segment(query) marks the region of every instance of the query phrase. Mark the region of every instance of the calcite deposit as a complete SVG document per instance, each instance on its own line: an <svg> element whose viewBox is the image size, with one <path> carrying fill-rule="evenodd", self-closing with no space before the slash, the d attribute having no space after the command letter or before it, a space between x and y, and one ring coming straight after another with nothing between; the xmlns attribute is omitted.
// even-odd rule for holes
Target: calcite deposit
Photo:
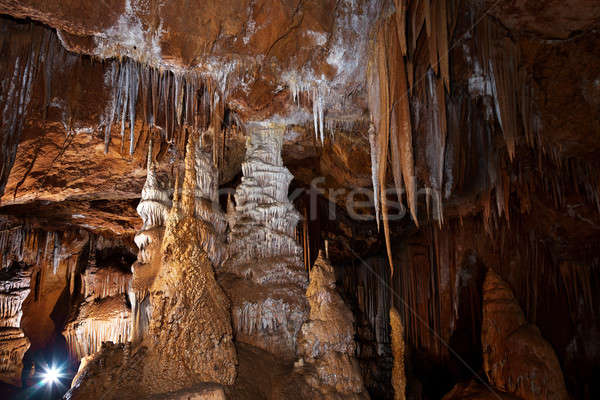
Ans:
<svg viewBox="0 0 600 400"><path fill-rule="evenodd" d="M258 127L253 130L247 148L246 157L242 165L243 178L235 193L235 207L228 219L231 223L229 237L229 259L218 271L219 281L232 301L232 315L237 341L249 344L286 358L295 358L297 335L307 317L308 309L304 294L308 279L301 257L302 250L295 238L295 229L300 216L287 197L288 187L293 177L283 163L281 156L283 137L283 127Z"/></svg>
<svg viewBox="0 0 600 400"><path fill-rule="evenodd" d="M522 311L509 287L493 270L489 270L484 281L483 292L483 313L482 336L484 370L491 384L506 392L511 393L522 399L535 399L539 398L556 399L567 399L568 397L560 365L554 351L551 346L541 335L539 330L535 325L527 323Z"/></svg>
<svg viewBox="0 0 600 400"><path fill-rule="evenodd" d="M312 387L315 393L313 398L334 399L368 399L369 397L365 390L357 361L355 357L356 347L354 339L355 332L353 315L336 290L334 269L321 252L311 270L310 282L306 294L310 309L308 321L303 324L298 339L298 354L308 385Z"/></svg>
<svg viewBox="0 0 600 400"><path fill-rule="evenodd" d="M242 400L336 398L410 399L469 398L600 398L600 139L600 3L596 0L100 0L0 0L0 398L63 396L78 369L69 398L226 398ZM58 385L43 377L51 359L64 370Z"/></svg>
<svg viewBox="0 0 600 400"><path fill-rule="evenodd" d="M30 293L30 281L32 269L24 265L14 264L9 267L4 268L0 271L0 275L2 282L0 285L0 380L7 383L17 386L21 386L22 358L31 344L20 327L23 312L22 305L24 301Z"/></svg>
<svg viewBox="0 0 600 400"><path fill-rule="evenodd" d="M147 331L142 336L141 341L121 347L106 347L83 366L69 395L73 398L82 398L102 396L109 398L132 398L173 392L205 383L231 385L235 382L237 359L233 338L228 299L214 277L214 269L209 257L204 249L214 230L209 221L196 217L196 163L195 140L189 139L185 164L185 176L180 195L177 186L172 205L165 222L165 229L160 250L160 264L156 276L148 290L150 309ZM106 373L101 369L105 368L128 369L128 376L111 382L111 372Z"/></svg>

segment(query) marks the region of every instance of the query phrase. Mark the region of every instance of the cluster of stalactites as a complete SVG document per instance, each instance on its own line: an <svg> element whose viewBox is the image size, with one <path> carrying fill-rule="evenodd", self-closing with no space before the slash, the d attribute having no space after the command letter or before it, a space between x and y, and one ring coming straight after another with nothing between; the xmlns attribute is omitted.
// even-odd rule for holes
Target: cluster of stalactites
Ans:
<svg viewBox="0 0 600 400"><path fill-rule="evenodd" d="M127 293L130 287L131 281L131 274L111 268L107 268L87 267L84 274L82 276L83 286L82 290L86 301L92 301L97 298L99 299L117 295Z"/></svg>
<svg viewBox="0 0 600 400"><path fill-rule="evenodd" d="M27 225L22 225L12 226L8 225L0 228L0 248L4 250L0 254L0 267L5 268L9 267L13 263L24 263L28 265L40 264L51 265L55 273L62 259L68 257L64 252L61 243L62 234L55 232L46 232L34 229Z"/></svg>
<svg viewBox="0 0 600 400"><path fill-rule="evenodd" d="M12 271L10 278L0 282L0 328L9 327L20 327L22 312L22 305L24 301L29 294L30 290L30 286L31 270L19 268Z"/></svg>
<svg viewBox="0 0 600 400"><path fill-rule="evenodd" d="M232 216L232 204L228 208L228 218L232 223L230 237L230 253L244 259L286 256L299 258L302 250L295 241L295 228L300 216L288 199L287 194L292 175L283 165L281 154L283 133L281 129L258 129L253 132L247 147L246 158L242 165L243 178L235 193L235 217Z"/></svg>
<svg viewBox="0 0 600 400"><path fill-rule="evenodd" d="M80 311L80 315L78 319L68 324L63 334L66 340L70 356L74 359L81 359L100 351L103 342L124 343L132 340L132 333L131 312L126 306L122 296L116 296L97 300L92 303L86 303Z"/></svg>
<svg viewBox="0 0 600 400"><path fill-rule="evenodd" d="M44 73L45 106L49 103L50 75L55 47L59 47L55 32L45 29L41 29L31 24L19 24L19 26L0 30L0 46L3 52L0 64L0 195L2 195L15 159L20 136L23 129L28 108L32 93L33 84L40 72ZM27 35L23 35L23 31L28 31Z"/></svg>
<svg viewBox="0 0 600 400"><path fill-rule="evenodd" d="M126 140L125 133L128 123L129 133L129 154L133 154L136 146L135 123L139 100L141 100L142 118L142 124L158 129L163 133L163 138L167 141L172 141L176 130L186 126L197 130L207 121L201 121L201 116L207 114L213 107L213 97L198 73L194 72L181 73L158 69L127 58L123 60L112 60L110 66L110 70L106 76L106 83L111 89L111 98L103 116L102 122L105 127L105 152L110 145L112 125L120 122L120 133L123 146Z"/></svg>

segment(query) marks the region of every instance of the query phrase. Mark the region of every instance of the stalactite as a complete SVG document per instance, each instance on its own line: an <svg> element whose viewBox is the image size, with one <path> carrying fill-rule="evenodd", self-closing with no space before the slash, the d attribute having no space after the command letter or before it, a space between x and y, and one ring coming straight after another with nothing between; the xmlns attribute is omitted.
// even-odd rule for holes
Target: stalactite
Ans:
<svg viewBox="0 0 600 400"><path fill-rule="evenodd" d="M0 46L3 50L3 56L0 62L0 113L1 117L0 128L0 194L4 193L9 174L14 162L20 137L24 126L32 91L32 85L41 69L40 64L45 61L46 69L52 63L47 49L52 45L53 32L46 30L33 34L38 28L29 23L20 25L7 25L0 30ZM15 28L17 33L11 32Z"/></svg>
<svg viewBox="0 0 600 400"><path fill-rule="evenodd" d="M107 297L97 301L84 304L80 310L77 319L71 322L67 325L63 334L66 340L70 356L74 359L78 360L100 351L103 342L124 343L131 340L132 336L132 325L130 319L130 311L125 305L124 299L118 296L116 297Z"/></svg>
<svg viewBox="0 0 600 400"><path fill-rule="evenodd" d="M212 83L213 77L193 70L182 72L173 72L152 67L125 57L122 61L114 59L109 61L110 72L106 75L105 84L111 91L110 100L101 121L104 127L105 152L108 152L111 141L111 130L114 123L121 122L121 147L124 148L126 123L129 123L129 155L135 152L137 139L135 131L136 111L138 107L142 108L141 118L142 126L146 126L151 130L161 131L163 140L169 143L181 143L185 127L197 133L201 129L206 129L209 121L215 132L220 133L226 99L219 86ZM204 108L199 108L198 104L204 104ZM208 94L211 100L206 100ZM201 119L199 113L203 114Z"/></svg>

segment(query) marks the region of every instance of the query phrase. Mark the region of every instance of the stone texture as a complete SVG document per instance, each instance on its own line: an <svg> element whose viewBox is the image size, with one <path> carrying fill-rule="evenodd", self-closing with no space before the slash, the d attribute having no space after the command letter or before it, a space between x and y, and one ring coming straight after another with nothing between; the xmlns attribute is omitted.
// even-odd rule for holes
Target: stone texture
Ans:
<svg viewBox="0 0 600 400"><path fill-rule="evenodd" d="M442 400L456 400L460 399L477 400L516 400L520 398L503 392L501 392L489 386L485 386L477 381L473 380L466 383L459 383L453 387L451 391L444 396Z"/></svg>
<svg viewBox="0 0 600 400"><path fill-rule="evenodd" d="M521 309L509 287L491 268L487 273L483 288L483 311L482 338L484 370L491 384L500 389L523 399L569 399L560 365L554 351L548 342L542 337L538 328L534 325L528 324Z"/></svg>
<svg viewBox="0 0 600 400"><path fill-rule="evenodd" d="M160 251L161 261L157 275L148 291L151 311L147 332L139 344L120 346L106 346L82 368L69 395L73 398L85 398L102 394L107 398L128 398L143 395L157 395L193 387L202 383L233 384L236 376L237 354L234 346L228 299L215 280L212 264L204 249L203 242L210 239L212 229L208 229L209 222L195 217L196 183L194 141L190 139L186 160L185 177L181 197L176 193L166 223L165 232ZM115 379L115 371L126 369L128 374Z"/></svg>
<svg viewBox="0 0 600 400"><path fill-rule="evenodd" d="M100 351L103 342L124 343L132 339L132 332L131 309L127 306L124 292L122 295L104 297L85 302L80 306L76 318L66 324L63 334L66 339L70 354L75 359L80 359Z"/></svg>
<svg viewBox="0 0 600 400"><path fill-rule="evenodd" d="M391 342L392 352L394 360L394 363L392 371L392 385L394 389L394 400L404 400L406 397L406 390L405 359L404 326L403 327L400 315L395 307L390 307Z"/></svg>
<svg viewBox="0 0 600 400"><path fill-rule="evenodd" d="M300 361L296 364L303 367L301 373L305 375L306 382L320 395L312 398L337 399L369 399L364 387L358 363L355 358L356 346L354 339L355 332L353 315L336 290L334 270L321 251L311 271L310 282L306 294L310 308L309 320L304 323L298 336L298 354Z"/></svg>
<svg viewBox="0 0 600 400"><path fill-rule="evenodd" d="M244 176L235 193L236 206L226 218L230 221L229 248L229 258L219 271L219 280L232 301L232 312L236 341L249 344L289 359L295 358L296 336L307 315L307 306L304 294L307 279L300 254L301 249L295 239L295 228L300 216L287 198L288 188L292 176L283 165L281 150L283 135L281 128L269 129L257 128L253 132L248 144L246 156L242 169Z"/></svg>
<svg viewBox="0 0 600 400"><path fill-rule="evenodd" d="M22 359L25 353L30 347L30 341L24 336L23 332L20 328L10 327L0 327L0 381L16 386L21 386L21 375L23 367Z"/></svg>
<svg viewBox="0 0 600 400"><path fill-rule="evenodd" d="M15 263L9 267L0 269L0 381L21 387L21 372L23 367L22 360L24 354L30 346L29 340L25 337L21 328L22 304L30 292L32 269L22 264Z"/></svg>

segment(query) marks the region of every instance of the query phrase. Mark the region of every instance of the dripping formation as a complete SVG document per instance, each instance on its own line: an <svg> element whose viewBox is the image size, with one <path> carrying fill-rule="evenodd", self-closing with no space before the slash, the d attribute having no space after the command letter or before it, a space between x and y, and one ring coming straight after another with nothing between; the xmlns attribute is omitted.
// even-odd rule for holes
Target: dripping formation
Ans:
<svg viewBox="0 0 600 400"><path fill-rule="evenodd" d="M599 354L600 182L597 161L600 100L598 19L600 8L582 1L504 5L482 0L359 0L335 2L206 2L200 7L176 0L167 7L154 0L124 2L122 11L109 2L80 5L89 10L84 20L72 3L47 0L44 7L28 2L0 2L0 139L0 392L17 396L38 385L47 355L54 352L65 362L64 393L77 372L66 398L109 398L170 397L288 399L569 398L587 400L600 394L596 376Z"/></svg>

